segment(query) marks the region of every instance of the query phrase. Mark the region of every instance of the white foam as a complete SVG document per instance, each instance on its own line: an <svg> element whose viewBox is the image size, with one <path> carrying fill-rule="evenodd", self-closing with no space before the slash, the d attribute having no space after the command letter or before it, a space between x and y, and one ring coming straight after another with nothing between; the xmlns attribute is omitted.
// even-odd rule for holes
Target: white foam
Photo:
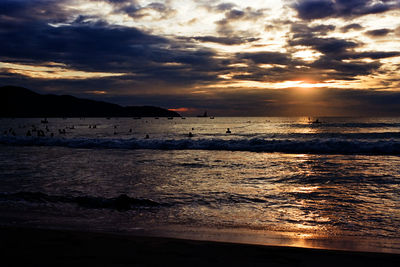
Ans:
<svg viewBox="0 0 400 267"><path fill-rule="evenodd" d="M118 149L145 149L168 150L213 150L236 151L271 152L300 153L327 154L364 154L387 155L400 155L400 141L392 139L390 140L353 140L333 138L328 139L326 138L302 140L253 138L222 139L218 138L208 139L140 139L133 138L131 139L91 138L46 138L24 137L12 137L6 136L0 138L0 144L6 145L25 146L58 146L76 148Z"/></svg>

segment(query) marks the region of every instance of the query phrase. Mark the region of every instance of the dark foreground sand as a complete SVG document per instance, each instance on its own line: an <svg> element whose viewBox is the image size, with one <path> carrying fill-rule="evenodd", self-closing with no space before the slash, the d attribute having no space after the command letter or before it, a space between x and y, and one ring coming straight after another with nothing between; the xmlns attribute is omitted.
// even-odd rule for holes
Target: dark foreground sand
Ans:
<svg viewBox="0 0 400 267"><path fill-rule="evenodd" d="M346 266L400 266L400 254L365 253L310 249L251 245L185 240L166 238L125 236L107 234L67 231L13 228L7 227L0 227L0 266L191 266L200 266L204 267L215 266L331 266L339 267Z"/></svg>

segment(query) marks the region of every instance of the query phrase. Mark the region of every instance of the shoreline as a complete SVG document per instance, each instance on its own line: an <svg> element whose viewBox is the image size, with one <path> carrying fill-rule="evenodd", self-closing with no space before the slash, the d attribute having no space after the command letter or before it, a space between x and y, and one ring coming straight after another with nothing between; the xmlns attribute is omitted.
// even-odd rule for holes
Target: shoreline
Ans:
<svg viewBox="0 0 400 267"><path fill-rule="evenodd" d="M400 266L400 254L335 250L276 246L256 245L209 241L205 241L149 236L137 236L107 233L89 232L65 230L57 230L11 227L0 226L0 248L3 255L2 266L162 266L186 266L190 265L197 266L336 266L343 265L348 266L352 265L375 266L382 264L386 266Z"/></svg>

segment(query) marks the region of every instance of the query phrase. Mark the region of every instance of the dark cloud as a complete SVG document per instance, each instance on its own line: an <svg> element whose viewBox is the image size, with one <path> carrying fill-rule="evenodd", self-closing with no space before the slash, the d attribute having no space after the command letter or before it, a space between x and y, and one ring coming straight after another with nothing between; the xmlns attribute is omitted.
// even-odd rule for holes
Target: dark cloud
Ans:
<svg viewBox="0 0 400 267"><path fill-rule="evenodd" d="M0 42L0 56L4 59L12 59L25 62L50 61L62 62L71 66L86 69L102 71L108 70L115 71L122 71L127 69L121 65L121 67L113 66L113 62L121 60L135 59L141 61L150 55L150 50L155 53L161 53L166 50L154 48L163 44L168 44L168 40L163 38L146 34L134 28L112 27L104 27L102 25L77 25L54 27L44 23L28 24L21 26L16 30L3 31L1 34L1 40L9 40L9 42Z"/></svg>
<svg viewBox="0 0 400 267"><path fill-rule="evenodd" d="M371 37L382 37L387 35L394 30L384 28L383 29L379 29L367 31L366 30L365 34Z"/></svg>
<svg viewBox="0 0 400 267"><path fill-rule="evenodd" d="M328 32L335 30L336 26L332 25L316 25L318 26L310 27L311 31L316 33L325 34Z"/></svg>
<svg viewBox="0 0 400 267"><path fill-rule="evenodd" d="M378 62L371 62L369 63L357 61L355 62L344 62L340 60L336 60L331 58L327 56L324 56L319 59L310 65L316 69L327 70L335 70L336 72L331 74L329 77L339 80L356 80L356 77L362 75L360 76L368 75L372 73L378 69L382 65Z"/></svg>
<svg viewBox="0 0 400 267"><path fill-rule="evenodd" d="M35 21L44 21L59 22L67 20L70 15L64 12L61 7L66 0L55 1L47 0L15 1L17 0L2 0L0 3L0 17L1 21L8 21L13 23L13 25L7 25L10 26L14 26L18 27L20 24L27 23Z"/></svg>
<svg viewBox="0 0 400 267"><path fill-rule="evenodd" d="M245 80L265 82L279 82L287 80L309 80L317 82L321 82L329 80L357 80L361 76L367 76L372 74L378 72L382 64L379 59L399 56L400 52L394 51L387 52L375 51L358 52L355 50L363 45L356 40L349 40L330 37L326 37L327 33L335 29L334 25L319 25L309 26L303 23L292 23L291 28L291 36L288 42L286 53L272 52L268 51L248 53L240 53L236 55L235 63L245 63L247 67L239 67L234 70L237 74L231 78L238 80ZM292 54L301 50L306 47L320 53L319 58L313 62L308 62L293 58ZM270 64L265 68L260 64ZM370 62L363 61L363 59L370 59Z"/></svg>
<svg viewBox="0 0 400 267"><path fill-rule="evenodd" d="M154 2L155 3L150 3L150 4L142 8L141 10L143 10L146 12L142 12L144 16L148 16L148 13L147 15L146 10L151 9L149 10L157 11L159 15L158 18L159 19L165 19L170 17L173 16L176 12L173 8L169 7L169 6L162 3L158 3ZM141 12L138 13L141 14Z"/></svg>
<svg viewBox="0 0 400 267"><path fill-rule="evenodd" d="M233 9L235 6L236 8L236 5L232 3L222 3L218 5L214 8L217 10L220 11L225 11Z"/></svg>
<svg viewBox="0 0 400 267"><path fill-rule="evenodd" d="M310 38L316 35L320 36L325 35L330 32L336 29L334 28L337 28L333 25L323 25L325 24L315 26L311 26L311 27L306 24L302 23L292 23L291 26L291 32L293 33L293 37L294 39L301 38Z"/></svg>
<svg viewBox="0 0 400 267"><path fill-rule="evenodd" d="M353 41L335 38L323 38L312 36L304 38L303 37L290 40L289 44L293 46L299 45L312 47L314 49L324 54L328 54L340 56L342 52L346 52L349 49L357 47L361 45ZM297 37L296 33L294 37Z"/></svg>
<svg viewBox="0 0 400 267"><path fill-rule="evenodd" d="M342 32L347 32L351 30L362 30L364 27L359 24L355 23L351 23L353 24L349 24L341 28Z"/></svg>
<svg viewBox="0 0 400 267"><path fill-rule="evenodd" d="M291 28L292 36L288 43L291 47L300 45L309 47L321 53L326 57L337 60L352 59L359 59L363 58L378 59L398 56L399 52L395 51L387 52L374 51L366 52L355 52L354 49L362 46L363 44L358 42L355 40L350 40L330 37L330 38L323 37L327 31L335 29L332 25L319 25L312 27L307 26L306 24L298 23L293 23ZM379 29L381 30L370 31L379 36L392 30L386 29ZM351 28L357 27L356 25L350 23Z"/></svg>
<svg viewBox="0 0 400 267"><path fill-rule="evenodd" d="M264 16L265 9L254 9L250 7L246 8L242 10L236 9L229 9L225 11L225 17L222 19L215 22L217 25L217 31L220 35L225 36L227 36L238 35L234 33L237 31L231 25L231 23L238 21L255 21Z"/></svg>
<svg viewBox="0 0 400 267"><path fill-rule="evenodd" d="M129 16L133 18L140 18L146 16L145 14L141 14L138 12L142 9L140 7L134 4L130 3L127 4L123 6L121 6L113 12L118 13L125 13Z"/></svg>
<svg viewBox="0 0 400 267"><path fill-rule="evenodd" d="M245 12L240 10L234 9L226 13L226 19L231 20L235 20L243 18L245 16Z"/></svg>
<svg viewBox="0 0 400 267"><path fill-rule="evenodd" d="M264 26L264 30L269 32L270 31L278 31L285 30L285 27L288 25L290 25L294 23L290 20L287 20L275 19L273 20L272 20L267 24Z"/></svg>
<svg viewBox="0 0 400 267"><path fill-rule="evenodd" d="M253 53L242 53L238 54L238 58L241 59L248 59L252 61L257 64L275 64L286 65L290 63L291 61L290 57L286 54L277 52L255 52Z"/></svg>
<svg viewBox="0 0 400 267"><path fill-rule="evenodd" d="M243 80L265 82L282 82L290 80L302 80L323 81L327 79L327 77L323 75L330 71L326 70L316 69L308 63L298 59L293 58L290 52L284 53L263 51L265 52L238 53L232 62L246 64L244 65L239 65L231 70L235 75L231 78L238 81Z"/></svg>
<svg viewBox="0 0 400 267"><path fill-rule="evenodd" d="M306 1L301 1L297 4L294 6L297 11L300 18L308 20L311 19L318 19L327 17L332 16L335 14L335 6L333 2L329 0L325 0L321 1L317 0L304 0Z"/></svg>
<svg viewBox="0 0 400 267"><path fill-rule="evenodd" d="M372 0L299 0L293 7L296 9L300 18L306 20L320 19L330 17L352 17L365 15L372 14L382 13L392 9L395 9L400 7L399 3L396 1L379 1L379 2Z"/></svg>
<svg viewBox="0 0 400 267"><path fill-rule="evenodd" d="M9 0L4 2L0 2L0 57L3 62L37 65L42 65L51 62L63 63L68 68L82 71L120 73L125 73L125 76L116 78L115 83L128 84L139 84L138 88L143 89L145 83L152 83L160 85L159 91L165 88L188 86L195 84L205 84L217 81L219 73L224 71L225 61L215 58L215 51L199 47L189 42L182 42L150 34L135 28L111 25L95 17L83 16L76 16L74 21L54 26L50 26L61 17L70 17L55 8L51 11L54 16L50 16L43 19L39 11L37 15L32 10L45 9L49 1L31 1L28 5L8 6ZM3 70L3 75L8 73Z"/></svg>
<svg viewBox="0 0 400 267"><path fill-rule="evenodd" d="M165 19L169 17L174 14L175 14L175 10L171 8L167 5L163 3L157 2L153 2L145 6L141 6L138 1L132 0L93 0L100 2L108 2L114 6L114 13L118 14L119 13L124 13L133 18L138 18L147 17L151 16L153 20L160 20ZM149 13L150 9L152 11L156 11L159 15L155 16Z"/></svg>
<svg viewBox="0 0 400 267"><path fill-rule="evenodd" d="M103 1L115 4L128 3L132 3L136 4L137 1L131 0L96 0L99 1Z"/></svg>
<svg viewBox="0 0 400 267"><path fill-rule="evenodd" d="M394 52L396 51L388 52L381 52L377 51L379 52L355 52L344 54L341 55L341 58L344 59L360 59L364 58L375 59L379 59L393 57L400 56L400 52Z"/></svg>
<svg viewBox="0 0 400 267"><path fill-rule="evenodd" d="M323 54L317 60L311 63L304 62L302 65L309 68L304 70L294 70L295 73L306 75L314 80L320 81L337 79L338 80L353 80L360 76L370 75L379 70L381 64L379 60L385 58L399 56L400 53L396 51L386 52L377 51L357 52L355 49L364 45L356 40L351 40L329 37L331 38L324 37L324 30L319 32L315 29L324 29L330 25L325 25L310 27L301 23L293 23L291 29L292 37L288 42L288 50L293 49L299 46L304 47L308 47ZM360 61L366 58L372 59L371 62Z"/></svg>

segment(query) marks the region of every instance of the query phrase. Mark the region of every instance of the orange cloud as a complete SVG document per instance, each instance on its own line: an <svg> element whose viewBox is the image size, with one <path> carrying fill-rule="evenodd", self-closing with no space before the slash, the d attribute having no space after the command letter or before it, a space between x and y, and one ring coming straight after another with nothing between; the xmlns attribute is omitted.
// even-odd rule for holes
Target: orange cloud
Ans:
<svg viewBox="0 0 400 267"><path fill-rule="evenodd" d="M189 108L182 107L180 108L175 108L169 109L167 110L178 112L185 112L189 111Z"/></svg>

